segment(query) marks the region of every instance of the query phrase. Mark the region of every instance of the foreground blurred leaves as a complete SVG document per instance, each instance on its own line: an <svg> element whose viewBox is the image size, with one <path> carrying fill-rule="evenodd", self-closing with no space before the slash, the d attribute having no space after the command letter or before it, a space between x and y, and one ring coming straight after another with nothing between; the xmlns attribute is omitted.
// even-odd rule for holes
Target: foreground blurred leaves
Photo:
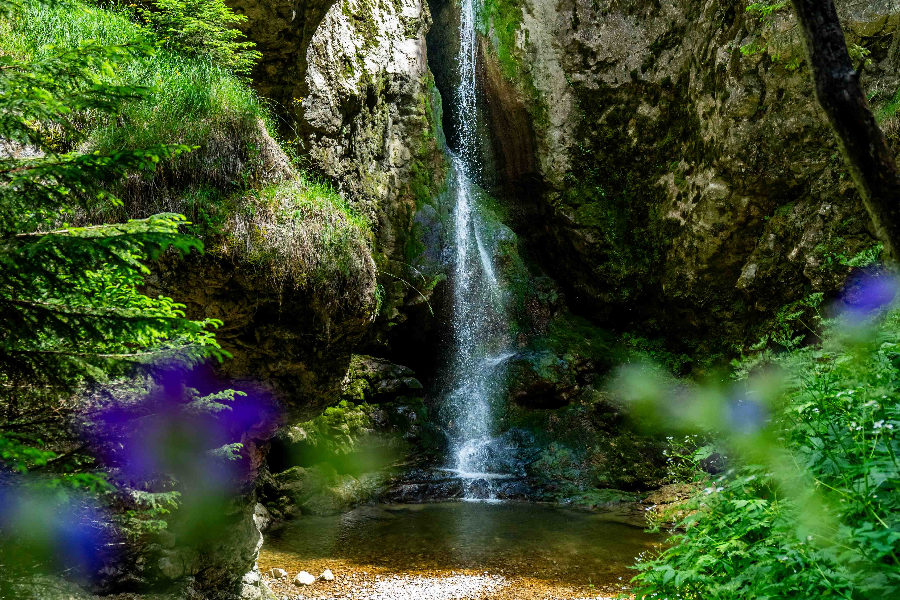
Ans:
<svg viewBox="0 0 900 600"><path fill-rule="evenodd" d="M888 273L878 273L851 284L835 318L823 321L820 344L779 353L764 352L737 364L735 381L693 385L669 377L654 367L631 367L624 369L617 383L619 394L657 427L714 434L730 459L727 473L707 480L707 487L692 502L693 513L680 524L684 531L673 537L671 547L658 556L643 558L636 581L638 598L768 599L825 597L879 599L900 599L900 436L900 311L893 307L898 281Z"/></svg>

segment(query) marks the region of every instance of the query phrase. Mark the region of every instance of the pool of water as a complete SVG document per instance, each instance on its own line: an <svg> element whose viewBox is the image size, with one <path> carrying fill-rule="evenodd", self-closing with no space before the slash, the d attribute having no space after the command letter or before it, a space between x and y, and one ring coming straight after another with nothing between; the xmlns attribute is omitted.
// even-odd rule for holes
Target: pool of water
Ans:
<svg viewBox="0 0 900 600"><path fill-rule="evenodd" d="M526 503L447 502L434 504L365 506L341 515L323 517L307 516L294 520L267 534L260 560L260 566L327 565L331 562L373 567L386 572L447 571L457 569L488 571L511 577L527 577L570 586L602 585L625 581L636 573L628 568L639 554L657 547L664 542L664 535L646 533L642 528L622 522L616 515L581 512L552 506Z"/></svg>

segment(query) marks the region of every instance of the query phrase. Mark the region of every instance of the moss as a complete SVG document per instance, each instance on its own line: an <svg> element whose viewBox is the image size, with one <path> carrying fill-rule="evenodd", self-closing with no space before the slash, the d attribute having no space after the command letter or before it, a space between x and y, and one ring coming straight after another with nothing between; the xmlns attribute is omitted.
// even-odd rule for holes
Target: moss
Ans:
<svg viewBox="0 0 900 600"><path fill-rule="evenodd" d="M373 235L369 222L353 210L348 203L327 184L308 179L300 178L246 193L237 198L226 226L226 233L215 238L209 245L214 253L235 258L257 267L278 285L313 291L318 302L358 307L375 305L374 265L371 255Z"/></svg>
<svg viewBox="0 0 900 600"><path fill-rule="evenodd" d="M517 59L516 36L522 21L522 7L514 0L484 0L479 11L479 30L484 35L490 35L493 39L502 74L511 81L516 81L520 71L520 65Z"/></svg>
<svg viewBox="0 0 900 600"><path fill-rule="evenodd" d="M539 131L545 128L549 121L549 111L541 93L536 86L530 70L525 68L522 53L517 41L522 21L522 6L518 0L484 0L479 12L477 26L480 33L492 41L501 73L508 81L521 88L526 97L534 126Z"/></svg>
<svg viewBox="0 0 900 600"><path fill-rule="evenodd" d="M604 283L604 297L609 313L626 304L631 307L660 284L662 259L668 248L672 223L659 211L665 200L665 192L658 182L663 175L675 171L677 182L683 187L687 180L679 168L683 161L694 162L704 154L703 144L699 141L697 119L680 100L686 93L686 80L673 84L673 90L667 91L649 84L629 84L623 89L602 88L598 90L575 88L579 109L584 116L575 136L578 141L572 152L571 168L564 177L564 188L556 202L556 210L573 217L576 224L590 230L592 238L590 262L591 276ZM642 100L656 105L662 112L661 117L652 121L639 116L638 105Z"/></svg>
<svg viewBox="0 0 900 600"><path fill-rule="evenodd" d="M295 443L303 441L312 448L316 448L329 454L349 454L356 449L360 435L368 432L372 426L372 415L373 407L365 403L358 405L348 401L342 401L337 405L326 409L323 414L309 421L301 423L288 429L287 434L289 441Z"/></svg>
<svg viewBox="0 0 900 600"><path fill-rule="evenodd" d="M665 461L661 451L663 442L653 437L643 436L630 431L619 410L604 394L587 389L573 404L557 409L531 409L515 405L509 406L505 424L530 431L540 452L537 460L528 467L528 472L534 483L547 491L548 499L558 501L604 489L615 489L633 492L657 487L666 477Z"/></svg>
<svg viewBox="0 0 900 600"><path fill-rule="evenodd" d="M537 339L534 344L537 348L549 350L567 359L578 357L588 358L603 364L610 364L615 360L614 337L607 330L597 327L588 320L570 313L564 312L551 320L545 334Z"/></svg>

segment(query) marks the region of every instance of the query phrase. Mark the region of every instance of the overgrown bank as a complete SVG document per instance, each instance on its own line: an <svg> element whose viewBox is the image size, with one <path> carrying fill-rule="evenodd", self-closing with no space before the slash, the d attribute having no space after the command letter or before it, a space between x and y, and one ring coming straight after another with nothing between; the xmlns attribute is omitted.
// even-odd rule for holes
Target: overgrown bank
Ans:
<svg viewBox="0 0 900 600"><path fill-rule="evenodd" d="M714 478L699 470L681 474L699 483L700 494L679 507L679 532L669 549L655 557L643 557L635 580L638 597L805 598L816 596L851 598L894 598L900 591L900 492L900 381L899 372L900 312L896 309L897 281L890 271L857 277L835 310L838 316L820 321L819 341L784 352L764 352L739 363L731 382L679 389L647 372L626 377L626 395L650 410L648 417L688 431L701 431L715 439L714 450L707 447L684 457L696 470L711 450L727 456L727 471Z"/></svg>

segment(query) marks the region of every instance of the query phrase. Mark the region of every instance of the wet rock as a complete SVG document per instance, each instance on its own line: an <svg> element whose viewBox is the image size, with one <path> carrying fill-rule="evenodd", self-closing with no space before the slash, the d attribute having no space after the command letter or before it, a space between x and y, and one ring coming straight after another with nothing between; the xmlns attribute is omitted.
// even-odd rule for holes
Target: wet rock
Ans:
<svg viewBox="0 0 900 600"><path fill-rule="evenodd" d="M757 341L759 320L771 319L780 308L815 291L828 292L840 286L848 269L826 261L828 252L852 256L875 243L871 228L842 160L833 160L838 146L815 98L807 72L788 66L804 54L790 6L776 13L777 31L764 31L757 17L723 0L655 2L522 0L514 14L498 11L480 45L481 85L486 101L491 142L507 187L528 200L518 205L527 215L516 228L581 313L621 328L654 319L659 331L674 339L689 338L707 346L734 341ZM897 8L884 3L844 3L842 18L848 28L848 41L874 50L863 81L868 89L896 89L897 55L888 49L897 36ZM434 36L453 37L443 31L455 31L452 3L436 3ZM745 57L739 50L763 35L762 51ZM445 94L454 88L444 72L434 75Z"/></svg>
<svg viewBox="0 0 900 600"><path fill-rule="evenodd" d="M279 568L274 568L269 571L269 576L274 579L281 579L287 577L288 573L284 570Z"/></svg>
<svg viewBox="0 0 900 600"><path fill-rule="evenodd" d="M266 508L261 503L257 503L254 508L253 520L260 532L263 532L268 528L272 521L272 517Z"/></svg>
<svg viewBox="0 0 900 600"><path fill-rule="evenodd" d="M313 575L305 571L300 571L295 577L293 581L294 584L300 586L306 586L310 585L314 583L316 579Z"/></svg>
<svg viewBox="0 0 900 600"><path fill-rule="evenodd" d="M377 403L393 399L400 395L414 395L423 389L423 385L415 378L412 369L402 365L395 364L387 360L365 355L353 355L347 373L342 385L342 399L358 403L362 402Z"/></svg>
<svg viewBox="0 0 900 600"><path fill-rule="evenodd" d="M321 579L325 581L332 581L336 578L330 569L325 569L320 576L320 580Z"/></svg>

